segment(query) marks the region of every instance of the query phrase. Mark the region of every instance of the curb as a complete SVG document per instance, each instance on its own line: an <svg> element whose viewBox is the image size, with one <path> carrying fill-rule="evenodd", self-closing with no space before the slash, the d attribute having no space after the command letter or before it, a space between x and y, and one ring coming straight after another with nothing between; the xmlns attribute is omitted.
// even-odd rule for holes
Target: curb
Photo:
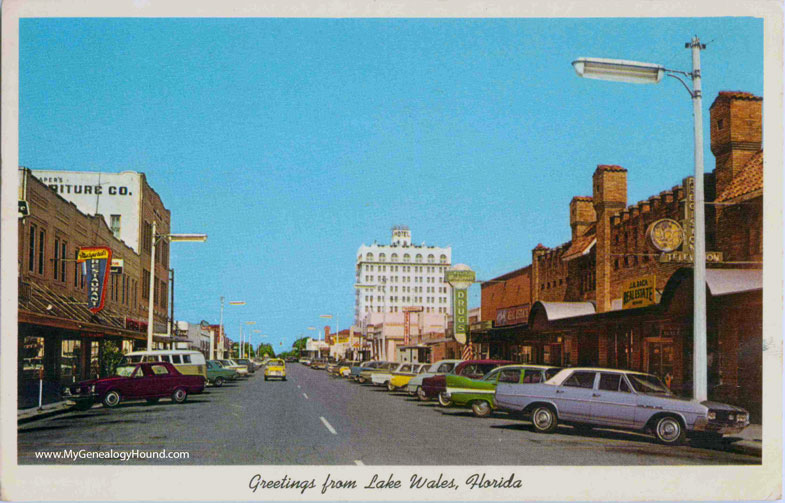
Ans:
<svg viewBox="0 0 785 503"><path fill-rule="evenodd" d="M762 457L762 444L760 441L752 440L744 440L730 444L728 450L733 452L761 457Z"/></svg>
<svg viewBox="0 0 785 503"><path fill-rule="evenodd" d="M72 409L64 402L59 404L45 408L41 411L37 411L36 409L28 410L18 415L17 424L19 425L65 413Z"/></svg>

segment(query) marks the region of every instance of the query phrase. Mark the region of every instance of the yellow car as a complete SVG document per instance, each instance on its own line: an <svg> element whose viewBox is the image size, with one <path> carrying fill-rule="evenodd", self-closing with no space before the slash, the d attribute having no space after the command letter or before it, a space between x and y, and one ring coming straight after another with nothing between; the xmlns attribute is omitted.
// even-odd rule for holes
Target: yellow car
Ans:
<svg viewBox="0 0 785 503"><path fill-rule="evenodd" d="M275 378L280 379L286 381L286 373L285 362L280 359L272 359L267 362L264 372L264 377L265 381L271 378Z"/></svg>
<svg viewBox="0 0 785 503"><path fill-rule="evenodd" d="M430 364L424 364L414 363L416 364L405 365L396 372L393 373L388 385L388 390L393 391L400 389L405 388L411 379L418 374L425 373Z"/></svg>

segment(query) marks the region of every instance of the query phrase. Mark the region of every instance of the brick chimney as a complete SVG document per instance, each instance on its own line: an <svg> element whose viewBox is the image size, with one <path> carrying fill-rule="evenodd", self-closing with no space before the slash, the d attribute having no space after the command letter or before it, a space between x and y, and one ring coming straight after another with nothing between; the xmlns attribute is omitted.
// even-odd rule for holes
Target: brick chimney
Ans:
<svg viewBox="0 0 785 503"><path fill-rule="evenodd" d="M584 235L590 226L596 222L596 215L593 203L592 197L586 196L574 196L570 203L570 225L572 232L572 240Z"/></svg>
<svg viewBox="0 0 785 503"><path fill-rule="evenodd" d="M715 157L716 194L721 195L750 158L762 148L762 98L746 92L734 91L721 91L710 107L710 120L711 150Z"/></svg>
<svg viewBox="0 0 785 503"><path fill-rule="evenodd" d="M619 166L611 165L598 165L593 175L593 203L596 214L596 304L597 312L605 312L611 309L611 266L612 262L611 251L611 216L626 208L627 200L627 170Z"/></svg>
<svg viewBox="0 0 785 503"><path fill-rule="evenodd" d="M540 263L539 258L543 255L548 252L548 248L539 243L532 251L531 280L531 302L532 304L540 299L541 293L540 283L542 276L540 269Z"/></svg>

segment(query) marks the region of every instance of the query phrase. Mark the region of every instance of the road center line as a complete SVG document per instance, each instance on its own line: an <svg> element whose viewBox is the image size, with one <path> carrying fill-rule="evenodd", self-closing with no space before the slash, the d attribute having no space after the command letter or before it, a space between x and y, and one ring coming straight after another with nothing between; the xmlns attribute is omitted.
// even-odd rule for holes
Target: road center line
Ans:
<svg viewBox="0 0 785 503"><path fill-rule="evenodd" d="M354 460L355 464L359 466L364 466L364 463L360 460Z"/></svg>
<svg viewBox="0 0 785 503"><path fill-rule="evenodd" d="M329 431L334 435L338 435L336 431L324 417L320 416L320 418L323 423L328 430Z"/></svg>
<svg viewBox="0 0 785 503"><path fill-rule="evenodd" d="M308 400L308 397L306 393L302 393L302 394L306 400L307 398Z"/></svg>

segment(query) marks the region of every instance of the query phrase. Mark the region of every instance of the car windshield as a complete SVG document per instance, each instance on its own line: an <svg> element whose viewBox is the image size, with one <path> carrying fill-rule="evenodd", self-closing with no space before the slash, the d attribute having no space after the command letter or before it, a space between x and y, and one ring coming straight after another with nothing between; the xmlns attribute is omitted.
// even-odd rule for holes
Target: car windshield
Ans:
<svg viewBox="0 0 785 503"><path fill-rule="evenodd" d="M115 372L115 375L123 377L130 377L133 372L136 368L136 366L126 365L128 366L118 366Z"/></svg>
<svg viewBox="0 0 785 503"><path fill-rule="evenodd" d="M640 374L626 374L636 392L647 394L661 394L672 395L671 391L666 387L658 377L652 375Z"/></svg>

